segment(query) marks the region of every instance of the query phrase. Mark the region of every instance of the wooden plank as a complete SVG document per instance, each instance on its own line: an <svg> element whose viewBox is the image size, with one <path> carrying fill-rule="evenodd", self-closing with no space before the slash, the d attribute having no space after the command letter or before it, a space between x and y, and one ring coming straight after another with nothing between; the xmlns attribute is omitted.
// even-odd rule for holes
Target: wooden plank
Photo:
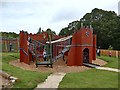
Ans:
<svg viewBox="0 0 120 90"><path fill-rule="evenodd" d="M44 61L42 62L38 62L35 64L40 65L51 65L52 63L48 61Z"/></svg>
<svg viewBox="0 0 120 90"><path fill-rule="evenodd" d="M47 65L47 66L51 65L51 68L53 68L52 64L54 64L48 61L43 61L45 62L38 62L36 63L36 67L37 69L38 65Z"/></svg>

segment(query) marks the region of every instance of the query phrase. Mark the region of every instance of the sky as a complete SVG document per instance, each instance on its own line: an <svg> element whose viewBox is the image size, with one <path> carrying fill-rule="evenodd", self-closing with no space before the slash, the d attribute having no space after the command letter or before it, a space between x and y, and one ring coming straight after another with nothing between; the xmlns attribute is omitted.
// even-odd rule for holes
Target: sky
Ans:
<svg viewBox="0 0 120 90"><path fill-rule="evenodd" d="M120 15L120 2L119 0L118 7L118 15Z"/></svg>
<svg viewBox="0 0 120 90"><path fill-rule="evenodd" d="M80 20L86 13L89 13L93 10L91 9L97 8L110 11L115 11L118 15L118 4L119 0L1 0L0 3L0 31L7 32L13 32L18 33L21 31L19 30L24 30L28 32L29 33L36 33L41 26L41 29L45 30L48 28L49 28L54 31L58 34L62 28L67 27L69 23L76 20Z"/></svg>

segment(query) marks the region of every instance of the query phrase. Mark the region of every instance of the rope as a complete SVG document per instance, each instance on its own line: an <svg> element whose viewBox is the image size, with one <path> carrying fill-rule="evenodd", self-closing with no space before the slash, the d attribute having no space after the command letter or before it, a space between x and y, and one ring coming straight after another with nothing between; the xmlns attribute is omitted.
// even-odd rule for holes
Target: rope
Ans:
<svg viewBox="0 0 120 90"><path fill-rule="evenodd" d="M28 53L22 48L19 49L22 50L24 53L25 54L28 56Z"/></svg>
<svg viewBox="0 0 120 90"><path fill-rule="evenodd" d="M64 47L76 47L79 46L77 47L82 46L92 46L94 45L90 44L79 45L75 44L77 45L57 45L55 46Z"/></svg>
<svg viewBox="0 0 120 90"><path fill-rule="evenodd" d="M30 37L31 39L32 40L37 42L38 43L42 44L43 45L47 45L45 44L44 44Z"/></svg>

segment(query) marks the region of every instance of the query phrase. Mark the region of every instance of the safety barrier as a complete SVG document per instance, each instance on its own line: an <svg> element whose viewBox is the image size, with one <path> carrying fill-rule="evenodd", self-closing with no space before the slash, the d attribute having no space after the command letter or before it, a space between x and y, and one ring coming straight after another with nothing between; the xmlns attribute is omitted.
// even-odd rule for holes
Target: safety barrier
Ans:
<svg viewBox="0 0 120 90"><path fill-rule="evenodd" d="M111 56L118 57L116 58L120 57L120 51L116 50L108 50L100 49L101 56L102 55L104 55L109 56L111 52Z"/></svg>
<svg viewBox="0 0 120 90"><path fill-rule="evenodd" d="M0 37L0 45L1 49L0 47L0 52L11 52L9 51L14 52L19 52L19 38L6 38ZM11 45L11 51L10 48L10 43Z"/></svg>

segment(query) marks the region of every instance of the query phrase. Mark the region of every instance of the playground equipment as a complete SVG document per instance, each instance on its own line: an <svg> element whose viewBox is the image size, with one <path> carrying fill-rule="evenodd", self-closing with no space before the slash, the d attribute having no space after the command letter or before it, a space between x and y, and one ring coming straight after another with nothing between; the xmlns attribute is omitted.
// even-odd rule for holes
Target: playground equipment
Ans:
<svg viewBox="0 0 120 90"><path fill-rule="evenodd" d="M52 63L53 65L52 60L51 47L51 43L49 44L44 43L47 41L47 37L46 40L44 37L45 41L44 40L42 44L40 41L36 40L36 39L35 35L30 34L26 33L28 32L20 31L20 62L24 62L25 63L30 64L30 61L36 61L36 67L39 65L48 65L46 66L51 65L52 68ZM43 53L42 55L44 49L46 48L47 50L47 61L43 61L43 59L40 63L40 59L44 58L43 57ZM51 35L48 35L49 42L51 42ZM45 34L47 35L46 32ZM39 37L41 37L40 35Z"/></svg>
<svg viewBox="0 0 120 90"><path fill-rule="evenodd" d="M42 32L42 33L37 35L35 34L29 34L23 31L20 32L20 61L25 63L30 64L30 61L36 61L36 68L39 65L51 65L51 68L53 63L57 58L63 57L63 60L65 55L67 57L67 60L64 61L66 61L68 66L82 66L84 62L85 63L92 63L92 60L96 60L96 35L93 34L93 30L94 29L90 28L81 27L80 29L76 31L73 35L65 37L61 37L56 35L52 35L52 34L46 32ZM41 59L44 57L42 56L43 50L45 47L47 50L47 55L48 61L44 61L40 62L40 58ZM29 43L30 44L31 41L32 43L35 49L31 50L28 48ZM38 54L38 47L40 47L40 51ZM32 47L32 44L31 46L29 46L30 47Z"/></svg>
<svg viewBox="0 0 120 90"><path fill-rule="evenodd" d="M85 63L92 63L92 60L96 60L96 35L93 34L93 29L91 28L87 28L83 27L81 28L79 29L81 30L76 30L78 31L74 33L72 37L72 44L70 45L70 49L68 54L68 58L67 65L72 66L82 66L84 62Z"/></svg>
<svg viewBox="0 0 120 90"><path fill-rule="evenodd" d="M48 44L49 48L49 55L48 52L46 57L47 61L39 62L38 59L39 56L36 57L36 67L38 67L38 65L46 65L49 66L50 64L52 69L52 63L53 65L52 58L52 49L51 42L51 38L50 33L48 37L49 37L49 46ZM37 54L37 53L36 52L36 54Z"/></svg>
<svg viewBox="0 0 120 90"><path fill-rule="evenodd" d="M55 41L50 42L52 43L54 47L52 48L54 48L53 55L55 51L56 52L55 48L56 50L57 48L57 52L64 52L67 57L67 60L66 61L68 66L82 66L84 62L85 63L92 63L92 60L96 60L96 35L93 34L93 29L91 28L87 28L83 27L78 30L71 36L61 38ZM62 50L58 48L62 47ZM65 49L65 53L64 51ZM69 49L66 49L67 48Z"/></svg>

